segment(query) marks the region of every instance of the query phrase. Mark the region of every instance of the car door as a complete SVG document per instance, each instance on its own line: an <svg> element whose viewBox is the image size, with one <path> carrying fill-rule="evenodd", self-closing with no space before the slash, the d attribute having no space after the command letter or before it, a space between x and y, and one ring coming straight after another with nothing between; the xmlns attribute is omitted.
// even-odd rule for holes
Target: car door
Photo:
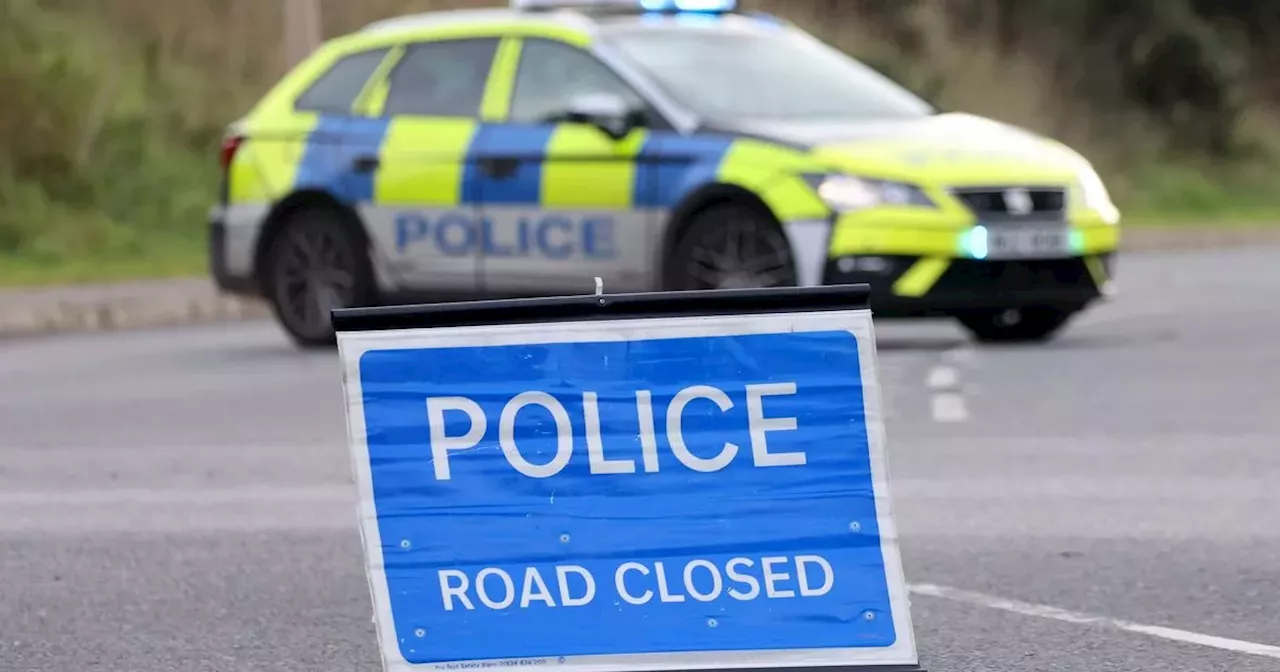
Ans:
<svg viewBox="0 0 1280 672"><path fill-rule="evenodd" d="M365 216L375 243L403 288L424 293L473 293L478 289L480 241L477 225L478 205L466 177L472 162L469 151L479 125L485 89L500 37L470 37L418 42L405 45L402 54L369 104L388 124L379 153L363 157L365 169L375 173L373 207Z"/></svg>
<svg viewBox="0 0 1280 672"><path fill-rule="evenodd" d="M476 142L477 190L484 227L480 267L485 292L504 295L592 291L594 277L601 277L608 291L638 290L644 287L651 242L648 233L656 215L638 206L637 190L649 182L641 177L648 168L637 160L648 132L640 127L618 141L592 125L562 122L571 101L585 94L609 94L622 98L638 109L646 108L643 99L613 71L591 53L569 44L546 38L524 38L511 46L518 56L505 123L484 126Z"/></svg>

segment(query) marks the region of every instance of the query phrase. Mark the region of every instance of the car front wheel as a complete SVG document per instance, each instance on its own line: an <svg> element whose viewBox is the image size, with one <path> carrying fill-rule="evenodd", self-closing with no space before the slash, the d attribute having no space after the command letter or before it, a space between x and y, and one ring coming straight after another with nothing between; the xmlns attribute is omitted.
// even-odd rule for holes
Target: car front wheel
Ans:
<svg viewBox="0 0 1280 672"><path fill-rule="evenodd" d="M784 234L772 219L755 209L738 204L726 204L712 207L697 216L682 234L668 261L665 287L670 290L694 290L794 286L797 280L789 244Z"/></svg>

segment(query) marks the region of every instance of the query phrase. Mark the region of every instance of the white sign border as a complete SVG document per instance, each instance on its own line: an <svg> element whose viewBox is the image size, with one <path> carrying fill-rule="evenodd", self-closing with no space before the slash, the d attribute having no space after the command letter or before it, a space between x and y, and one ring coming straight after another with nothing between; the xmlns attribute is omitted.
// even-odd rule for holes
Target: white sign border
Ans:
<svg viewBox="0 0 1280 672"><path fill-rule="evenodd" d="M579 672L621 672L855 666L915 666L919 663L891 498L877 351L870 309L784 312L780 313L613 319L374 331L338 332L338 346L342 367L350 453L359 493L359 520L381 654L386 672L415 672L428 669L445 670L515 667L532 672L552 670ZM372 485L359 370L362 356L370 350L419 349L610 341L629 341L825 331L850 331L857 340L878 525L896 638L892 646L809 649L689 652L565 656L563 662L551 655L541 664L529 659L490 659L414 664L402 657L393 622Z"/></svg>

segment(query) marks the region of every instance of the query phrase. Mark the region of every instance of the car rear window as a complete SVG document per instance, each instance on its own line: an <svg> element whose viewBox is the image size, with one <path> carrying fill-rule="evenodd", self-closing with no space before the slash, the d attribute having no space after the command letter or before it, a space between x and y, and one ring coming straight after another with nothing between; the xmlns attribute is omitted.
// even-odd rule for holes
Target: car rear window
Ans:
<svg viewBox="0 0 1280 672"><path fill-rule="evenodd" d="M389 76L389 89L383 112L388 115L408 115L473 117L478 115L485 91L489 73L499 42L497 38L468 38L426 42L410 46Z"/></svg>
<svg viewBox="0 0 1280 672"><path fill-rule="evenodd" d="M388 49L382 48L353 54L340 58L328 71L314 82L296 101L295 108L301 111L309 111L327 113L349 113L361 91L388 53Z"/></svg>

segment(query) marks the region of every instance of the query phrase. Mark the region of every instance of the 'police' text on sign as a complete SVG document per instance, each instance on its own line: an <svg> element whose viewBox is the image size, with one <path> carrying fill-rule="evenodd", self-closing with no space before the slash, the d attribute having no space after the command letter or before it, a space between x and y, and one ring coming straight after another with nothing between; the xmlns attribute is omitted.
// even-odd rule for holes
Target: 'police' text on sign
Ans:
<svg viewBox="0 0 1280 672"><path fill-rule="evenodd" d="M602 432L599 394L594 391L583 392L580 402L581 416L573 417L566 406L554 396L542 391L528 391L519 394L503 405L498 421L498 444L505 458L515 471L532 478L549 478L562 472L573 456L576 437L584 439L590 474L627 474L637 472L637 462L631 458L606 458ZM472 449L479 445L488 432L489 419L481 405L472 399L461 397L432 397L426 402L431 431L430 443L436 479L450 479L449 452ZM710 401L723 412L732 409L734 403L725 391L712 386L700 385L681 389L672 398L664 413L664 442L682 466L700 472L715 472L726 468L739 453L739 445L726 441L713 456L701 457L689 449L684 436L683 419L686 409L696 401ZM765 433L776 430L796 430L795 417L768 419L764 417L763 400L767 396L796 394L796 383L787 382L745 385L752 462L757 467L803 465L806 459L804 453L770 454ZM540 409L551 416L555 433L555 451L549 463L535 464L526 459L515 442L516 427L520 412L525 408ZM659 472L658 443L653 406L653 391L635 390L635 411L644 472ZM462 411L467 417L469 426L464 436L447 435L446 411Z"/></svg>

